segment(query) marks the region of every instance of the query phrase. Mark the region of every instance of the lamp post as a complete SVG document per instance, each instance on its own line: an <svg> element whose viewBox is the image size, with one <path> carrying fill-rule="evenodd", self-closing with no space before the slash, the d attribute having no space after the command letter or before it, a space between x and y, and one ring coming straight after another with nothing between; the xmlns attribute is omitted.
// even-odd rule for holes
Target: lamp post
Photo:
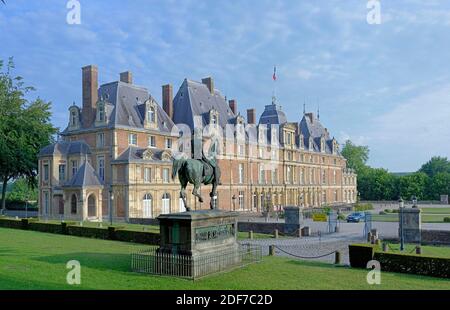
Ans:
<svg viewBox="0 0 450 310"><path fill-rule="evenodd" d="M113 223L113 219L112 208L114 197L112 186L112 184L109 189L109 198L108 202L109 208L109 217L110 225L114 224Z"/></svg>
<svg viewBox="0 0 450 310"><path fill-rule="evenodd" d="M403 216L404 202L402 198L400 198L399 201L400 222L400 251L404 251L404 240L403 223Z"/></svg>

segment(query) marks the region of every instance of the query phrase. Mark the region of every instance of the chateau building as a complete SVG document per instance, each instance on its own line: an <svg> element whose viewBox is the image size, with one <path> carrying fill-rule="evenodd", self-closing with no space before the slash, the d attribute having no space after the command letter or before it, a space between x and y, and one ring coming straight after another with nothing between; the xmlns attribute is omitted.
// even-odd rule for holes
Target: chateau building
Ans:
<svg viewBox="0 0 450 310"><path fill-rule="evenodd" d="M255 109L248 109L246 119L238 112L236 100L228 100L214 87L214 80L210 77L198 82L185 79L174 97L172 85L163 85L162 90L162 108L145 88L133 84L131 72L120 73L120 80L98 86L98 68L92 65L82 68L82 107L73 104L69 108L69 121L57 142L42 149L39 155L39 195L40 215L44 217L99 221L106 218L129 221L135 218L156 218L159 214L184 211L185 207L179 196L180 186L177 179L172 179L172 158L191 144L185 138L196 129L202 129L211 137L221 131L218 162L222 172L216 203L220 209L248 212L261 212L268 207L277 208L292 205L311 207L356 202L356 174L346 167L346 160L340 155L338 143L313 113L304 113L299 121L290 123L275 99L264 110L257 124ZM209 209L209 196L210 186L203 186L200 191L206 202L200 204L190 192L193 186L189 185L187 200L192 209Z"/></svg>

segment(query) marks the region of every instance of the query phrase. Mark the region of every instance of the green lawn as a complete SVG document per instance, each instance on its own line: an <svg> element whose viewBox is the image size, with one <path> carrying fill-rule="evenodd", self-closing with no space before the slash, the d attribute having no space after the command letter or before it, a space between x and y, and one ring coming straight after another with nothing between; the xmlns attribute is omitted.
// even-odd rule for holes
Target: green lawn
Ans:
<svg viewBox="0 0 450 310"><path fill-rule="evenodd" d="M134 273L130 271L130 253L144 246L129 243L83 238L19 230L0 228L0 289L159 289L171 290L208 289L222 290L233 289L299 289L415 289L450 289L450 280L401 274L382 273L382 284L378 286L369 286L366 282L366 271L320 263L300 261L287 258L273 257L265 257L262 262L254 264L226 273L210 276L197 281L193 281L164 277L160 277ZM66 262L75 259L81 263L81 285L76 287L66 284Z"/></svg>
<svg viewBox="0 0 450 310"><path fill-rule="evenodd" d="M443 223L445 217L450 217L450 215L448 214L439 214L427 213L423 213L421 217L422 217L422 222L425 223ZM392 214L387 214L383 215L375 214L372 215L372 221L379 222L398 222L398 217L399 217L398 213L390 213Z"/></svg>
<svg viewBox="0 0 450 310"><path fill-rule="evenodd" d="M446 214L450 215L450 208L444 207L440 208L421 208L422 212L422 213L427 214Z"/></svg>
<svg viewBox="0 0 450 310"><path fill-rule="evenodd" d="M422 255L431 256L437 257L450 258L450 247L446 246L425 246L421 246L422 251ZM388 250L388 252L395 253L402 253L400 250L400 244L396 243L389 243ZM412 244L407 244L406 243L405 248L403 253L410 253L415 255L415 251L416 245ZM380 244L379 250L381 251L381 246Z"/></svg>

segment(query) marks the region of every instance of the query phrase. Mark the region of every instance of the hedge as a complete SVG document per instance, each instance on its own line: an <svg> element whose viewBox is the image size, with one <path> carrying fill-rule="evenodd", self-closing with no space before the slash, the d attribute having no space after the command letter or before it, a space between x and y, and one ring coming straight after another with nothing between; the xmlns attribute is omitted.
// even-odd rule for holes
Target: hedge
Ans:
<svg viewBox="0 0 450 310"><path fill-rule="evenodd" d="M110 226L106 228L85 227L79 226L74 226L75 222L63 222L59 224L53 223L44 223L31 219L23 219L19 220L6 218L0 218L0 227L18 229L31 230L35 231L70 235L74 236L110 240L117 240L127 242L143 243L153 245L159 245L160 235L157 233L134 231L123 229L119 227Z"/></svg>
<svg viewBox="0 0 450 310"><path fill-rule="evenodd" d="M375 249L375 245L367 244L352 244L354 245L349 245L349 253L350 263L351 267L356 268L367 268L367 263L373 259Z"/></svg>
<svg viewBox="0 0 450 310"><path fill-rule="evenodd" d="M404 273L428 276L444 278L450 278L450 258L445 258L428 256L418 255L412 255L395 253L375 252L374 259L380 262L382 271Z"/></svg>
<svg viewBox="0 0 450 310"><path fill-rule="evenodd" d="M380 262L381 268L382 271L403 273L445 278L450 278L450 258L445 258L410 254L392 253L377 251L375 245L365 244L354 244L349 246L350 265L354 268L367 268L367 263L371 260L376 260Z"/></svg>

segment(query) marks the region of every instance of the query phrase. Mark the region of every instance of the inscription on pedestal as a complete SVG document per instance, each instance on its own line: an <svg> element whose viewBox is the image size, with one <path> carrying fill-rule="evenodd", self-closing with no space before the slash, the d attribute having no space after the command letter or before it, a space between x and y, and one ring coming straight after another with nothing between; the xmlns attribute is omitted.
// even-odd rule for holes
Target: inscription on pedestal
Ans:
<svg viewBox="0 0 450 310"><path fill-rule="evenodd" d="M234 224L228 224L226 225L222 225L202 227L195 228L195 242L198 243L210 241L215 240L223 240L232 237L234 238L235 234L235 228Z"/></svg>

